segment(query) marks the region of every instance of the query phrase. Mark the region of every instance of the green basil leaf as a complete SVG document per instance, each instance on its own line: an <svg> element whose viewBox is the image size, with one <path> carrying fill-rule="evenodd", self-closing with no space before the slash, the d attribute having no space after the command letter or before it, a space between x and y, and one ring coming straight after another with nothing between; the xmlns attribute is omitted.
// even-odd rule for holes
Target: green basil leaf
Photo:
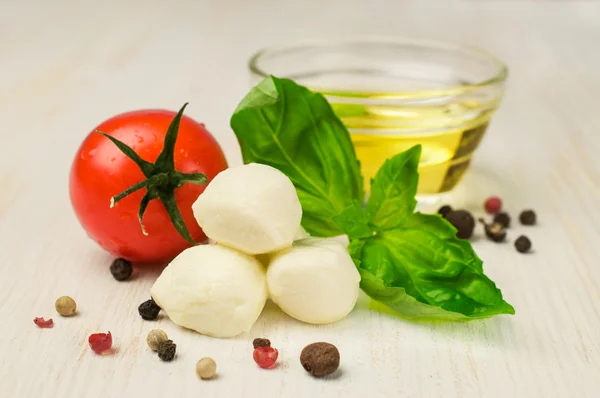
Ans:
<svg viewBox="0 0 600 398"><path fill-rule="evenodd" d="M373 236L374 232L369 225L369 221L366 216L361 207L358 203L355 202L345 209L339 214L333 217L333 220L350 239L367 238Z"/></svg>
<svg viewBox="0 0 600 398"><path fill-rule="evenodd" d="M469 321L471 318L460 313L447 311L437 307L422 303L407 294L405 289L401 287L392 287L386 286L383 280L366 271L359 269L361 277L361 287L363 291L368 292L371 298L393 311L392 313L406 319L424 321Z"/></svg>
<svg viewBox="0 0 600 398"><path fill-rule="evenodd" d="M385 161L371 182L371 193L365 208L367 216L371 223L383 230L393 229L401 225L413 212L417 203L415 198L418 182L418 166L422 147L418 145Z"/></svg>
<svg viewBox="0 0 600 398"><path fill-rule="evenodd" d="M386 231L365 240L362 246L355 244L350 245L354 252L353 257L357 260L362 277L361 288L369 295L392 309L402 316L415 319L462 320L485 318L500 314L514 314L514 308L503 299L501 292L489 278L482 271L482 262L476 255L467 241L456 238L454 229L440 216L417 213L407 218L402 226L395 229Z"/></svg>
<svg viewBox="0 0 600 398"><path fill-rule="evenodd" d="M231 119L231 126L237 136L245 163L255 162L269 165L278 169L288 176L296 188L303 210L302 226L313 236L334 236L344 232L332 219L354 203L364 203L363 181L359 164L349 134L322 94L314 93L290 80L268 77L250 91L240 104Z"/></svg>

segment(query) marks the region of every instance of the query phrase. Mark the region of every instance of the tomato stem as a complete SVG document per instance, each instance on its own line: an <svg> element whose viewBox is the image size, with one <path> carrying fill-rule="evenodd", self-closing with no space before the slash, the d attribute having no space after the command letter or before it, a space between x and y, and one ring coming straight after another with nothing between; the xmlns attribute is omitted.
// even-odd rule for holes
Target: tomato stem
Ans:
<svg viewBox="0 0 600 398"><path fill-rule="evenodd" d="M114 207L119 201L142 188L146 188L146 193L140 203L138 218L143 235L148 235L143 224L143 217L149 202L157 198L163 203L172 223L180 235L191 244L196 244L189 232L176 202L174 191L186 183L190 183L202 185L207 183L207 177L201 173L182 173L175 170L174 161L174 150L181 118L188 103L185 103L173 119L166 132L163 149L157 158L154 164L143 159L130 147L116 138L97 130L95 131L107 138L139 167L146 179L131 186L124 191L112 197L110 207Z"/></svg>
<svg viewBox="0 0 600 398"><path fill-rule="evenodd" d="M194 184L203 185L207 183L207 178L205 174L199 173L192 173L188 174L182 173L176 173L174 177L175 177L176 185L179 187L188 182Z"/></svg>

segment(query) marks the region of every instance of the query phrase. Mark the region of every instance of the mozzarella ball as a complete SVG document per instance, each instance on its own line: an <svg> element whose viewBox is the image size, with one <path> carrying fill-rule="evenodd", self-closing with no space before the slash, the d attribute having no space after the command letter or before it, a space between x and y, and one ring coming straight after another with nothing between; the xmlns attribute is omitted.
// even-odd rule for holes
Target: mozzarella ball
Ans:
<svg viewBox="0 0 600 398"><path fill-rule="evenodd" d="M273 167L253 163L224 170L214 178L199 197L192 207L196 219L206 235L213 240L219 243L253 255L265 253L291 246L300 226L302 210L295 188L287 176Z"/></svg>
<svg viewBox="0 0 600 398"><path fill-rule="evenodd" d="M286 249L274 254L271 259L267 272L267 281L270 297L282 310L292 317L305 322L315 324L322 324L335 322L345 317L355 306L359 293L360 275L346 249L346 244L338 238L307 238L295 242L292 248Z"/></svg>
<svg viewBox="0 0 600 398"><path fill-rule="evenodd" d="M151 294L156 303L161 307L173 322L180 326L197 331L202 334L221 338L232 337L244 332L249 331L264 307L267 297L267 291L264 267L253 257L219 245L200 245L189 248L176 257L164 270L152 287Z"/></svg>

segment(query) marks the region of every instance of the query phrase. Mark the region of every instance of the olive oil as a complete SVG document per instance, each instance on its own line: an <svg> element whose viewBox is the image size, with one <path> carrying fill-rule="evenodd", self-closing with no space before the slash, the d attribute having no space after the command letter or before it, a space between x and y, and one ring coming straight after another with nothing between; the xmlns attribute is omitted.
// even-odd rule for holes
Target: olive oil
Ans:
<svg viewBox="0 0 600 398"><path fill-rule="evenodd" d="M413 100L408 104L399 103L390 105L388 100L380 96L361 93L347 93L343 95L324 92L334 110L349 130L365 177L365 189L368 193L370 182L385 160L417 144L423 145L419 169L420 175L418 193L422 195L436 194L449 191L459 182L469 166L472 154L479 144L485 132L497 104L481 104L469 101L446 103L421 103ZM352 103L343 101L348 97L352 98ZM356 103L356 97L361 97L361 104Z"/></svg>

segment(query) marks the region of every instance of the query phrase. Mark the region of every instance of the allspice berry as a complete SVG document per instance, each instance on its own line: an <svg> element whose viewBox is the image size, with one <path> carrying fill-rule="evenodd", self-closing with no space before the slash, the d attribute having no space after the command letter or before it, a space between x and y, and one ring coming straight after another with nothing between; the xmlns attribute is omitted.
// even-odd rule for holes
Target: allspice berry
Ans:
<svg viewBox="0 0 600 398"><path fill-rule="evenodd" d="M176 344L171 340L167 340L158 344L157 352L160 359L164 361L171 361L175 357L176 351Z"/></svg>
<svg viewBox="0 0 600 398"><path fill-rule="evenodd" d="M168 336L167 335L163 330L159 329L152 329L147 336L147 343L150 348L154 351L157 351L158 349L159 344L168 340Z"/></svg>
<svg viewBox="0 0 600 398"><path fill-rule="evenodd" d="M338 369L340 361L340 355L338 349L332 344L324 342L317 342L307 346L301 351L300 360L301 364L305 370L315 377L323 377L332 373Z"/></svg>
<svg viewBox="0 0 600 398"><path fill-rule="evenodd" d="M529 251L530 250L532 245L530 239L525 236L520 236L515 242L514 244L517 251L521 253L525 253Z"/></svg>
<svg viewBox="0 0 600 398"><path fill-rule="evenodd" d="M532 225L536 224L536 213L532 210L525 210L523 211L522 211L519 218L521 223L524 225Z"/></svg>
<svg viewBox="0 0 600 398"><path fill-rule="evenodd" d="M509 228L511 219L509 214L505 212L501 212L497 214L496 214L493 219L494 223L502 224L501 225L505 228Z"/></svg>
<svg viewBox="0 0 600 398"><path fill-rule="evenodd" d="M475 220L469 212L465 210L454 210L447 213L445 217L457 230L457 237L463 239L467 239L471 237L475 226Z"/></svg>
<svg viewBox="0 0 600 398"><path fill-rule="evenodd" d="M483 218L478 220L484 225L484 230L487 237L491 240L495 242L503 242L506 237L506 232L503 225L499 223L494 222L488 225Z"/></svg>
<svg viewBox="0 0 600 398"><path fill-rule="evenodd" d="M74 315L76 312L77 306L75 301L71 297L67 296L62 296L56 300L55 304L55 308L58 313L62 316L68 317Z"/></svg>
<svg viewBox="0 0 600 398"><path fill-rule="evenodd" d="M196 365L196 374L202 379L209 379L215 376L216 372L216 365L215 361L211 358L206 357L199 360Z"/></svg>

